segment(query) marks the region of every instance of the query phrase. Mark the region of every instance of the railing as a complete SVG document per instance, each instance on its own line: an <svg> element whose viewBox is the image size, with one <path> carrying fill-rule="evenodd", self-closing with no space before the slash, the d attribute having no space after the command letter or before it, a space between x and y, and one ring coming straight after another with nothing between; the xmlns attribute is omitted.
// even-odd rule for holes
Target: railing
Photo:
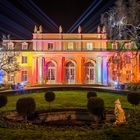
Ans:
<svg viewBox="0 0 140 140"><path fill-rule="evenodd" d="M105 51L112 52L120 51L120 50L113 49L99 48L95 48L91 50L83 49L78 49L70 50L64 49L58 50L60 49L46 50L32 50L34 49L26 50L18 49L14 51L20 52L18 51L25 52L100 52L98 51L103 52ZM121 50L122 51L139 51L137 49L127 50L129 49L125 49Z"/></svg>
<svg viewBox="0 0 140 140"><path fill-rule="evenodd" d="M107 51L107 49L95 48L91 50L84 49L80 49L68 50L64 49L66 50L63 49L59 50L60 49L46 50L32 50L34 49L30 50L21 50L23 49L19 50L15 50L18 51L29 52L33 51L34 52L88 52L101 51Z"/></svg>

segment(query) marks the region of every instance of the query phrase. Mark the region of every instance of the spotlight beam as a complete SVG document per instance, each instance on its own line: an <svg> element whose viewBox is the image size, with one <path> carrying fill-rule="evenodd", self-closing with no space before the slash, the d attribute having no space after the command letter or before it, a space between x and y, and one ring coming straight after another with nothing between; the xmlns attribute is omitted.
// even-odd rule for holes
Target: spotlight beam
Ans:
<svg viewBox="0 0 140 140"><path fill-rule="evenodd" d="M98 8L96 7L100 5L99 4L103 1L101 0L99 2L98 0L98 4L97 2L94 7L80 20L71 30L68 31L70 32L74 32L74 31L82 22L86 20L91 13L96 9L94 8Z"/></svg>
<svg viewBox="0 0 140 140"><path fill-rule="evenodd" d="M70 28L68 31L69 32L73 29L76 24L78 24L78 21L79 23L81 19L86 15L96 2L97 1L93 1L92 3L86 10L78 19Z"/></svg>

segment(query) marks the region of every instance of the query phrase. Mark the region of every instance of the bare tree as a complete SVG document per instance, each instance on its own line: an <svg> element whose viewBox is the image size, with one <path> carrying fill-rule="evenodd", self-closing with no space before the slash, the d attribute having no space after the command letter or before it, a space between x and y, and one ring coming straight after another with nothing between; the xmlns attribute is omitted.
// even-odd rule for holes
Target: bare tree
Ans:
<svg viewBox="0 0 140 140"><path fill-rule="evenodd" d="M11 75L9 74L13 74L17 71L19 71L20 67L19 68L19 63L17 61L17 57L19 54L19 53L15 51L15 47L14 46L9 44L10 43L9 36L6 37L5 34L2 39L7 40L4 42L3 40L2 43L0 45L0 70L1 70L6 74Z"/></svg>
<svg viewBox="0 0 140 140"><path fill-rule="evenodd" d="M128 22L129 24L133 24L134 26L138 26L140 22L140 1L138 0L128 0L128 11L127 9L128 13Z"/></svg>
<svg viewBox="0 0 140 140"><path fill-rule="evenodd" d="M109 38L109 39L113 40L120 39L132 39L130 40L137 42L135 43L139 43L140 31L140 1L136 0L129 0L128 4L127 2L126 4L125 0L117 0L116 3L115 7L114 7L108 11L104 13L103 25L104 24L105 24L107 33ZM138 46L139 49L139 44L137 44Z"/></svg>
<svg viewBox="0 0 140 140"><path fill-rule="evenodd" d="M133 68L137 63L134 61L133 62L131 61L136 59L138 52L140 49L140 19L139 15L140 7L140 1L134 0L129 0L127 4L125 0L117 0L115 7L104 13L104 17L103 22L106 28L107 33L108 35L108 37L112 43L117 41L118 43L120 40L121 44L122 45L118 44L118 47L114 54L114 55L111 56L108 62L109 66L110 66L117 69L117 77L119 83L119 78L121 75L121 70L129 64L131 64ZM130 43L132 47L133 48L126 47L126 43ZM132 75L134 74L132 73L131 73ZM123 42L122 40L123 38Z"/></svg>

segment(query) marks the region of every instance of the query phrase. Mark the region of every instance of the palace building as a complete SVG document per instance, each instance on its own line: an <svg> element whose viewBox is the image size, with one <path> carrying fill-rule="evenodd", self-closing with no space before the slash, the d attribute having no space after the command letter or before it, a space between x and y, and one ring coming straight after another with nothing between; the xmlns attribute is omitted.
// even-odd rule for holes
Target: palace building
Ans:
<svg viewBox="0 0 140 140"><path fill-rule="evenodd" d="M107 35L104 27L98 26L97 33L81 33L81 27L78 28L78 33L62 33L62 27L60 27L58 33L43 33L41 25L39 28L35 26L32 40L2 40L10 46L15 48L15 51L19 52L18 60L20 67L20 71L15 72L8 75L6 74L3 79L1 78L4 82L11 83L16 82L16 83L24 81L30 86L36 85L47 84L96 84L107 85L112 84L117 81L125 83L126 82L137 82L140 80L139 73L140 73L139 54L134 58L132 60L131 57L136 51L136 47L135 43L128 40L118 40L112 41L107 39ZM124 44L124 49L122 52L122 60L119 69L117 65L118 59L113 58L117 57L118 48L120 44ZM114 59L110 62L110 58Z"/></svg>

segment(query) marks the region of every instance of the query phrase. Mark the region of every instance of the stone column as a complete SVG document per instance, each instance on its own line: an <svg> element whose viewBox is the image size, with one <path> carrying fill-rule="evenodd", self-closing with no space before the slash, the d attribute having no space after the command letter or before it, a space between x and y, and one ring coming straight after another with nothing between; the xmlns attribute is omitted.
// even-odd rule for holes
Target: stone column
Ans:
<svg viewBox="0 0 140 140"><path fill-rule="evenodd" d="M37 64L36 66L37 61L37 57L33 57L32 70L31 84L36 84L37 80Z"/></svg>
<svg viewBox="0 0 140 140"><path fill-rule="evenodd" d="M43 83L43 68L42 65L43 67L42 63L43 65L42 61L43 63L41 55L38 59L38 83L41 84Z"/></svg>

